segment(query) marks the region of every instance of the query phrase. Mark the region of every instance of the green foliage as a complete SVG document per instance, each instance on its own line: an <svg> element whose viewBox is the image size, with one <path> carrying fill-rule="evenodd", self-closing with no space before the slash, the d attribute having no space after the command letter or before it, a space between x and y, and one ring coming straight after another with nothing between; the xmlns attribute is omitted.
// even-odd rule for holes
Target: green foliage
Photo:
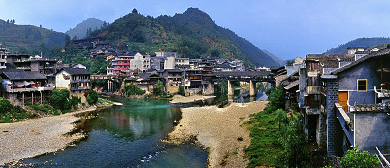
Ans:
<svg viewBox="0 0 390 168"><path fill-rule="evenodd" d="M237 140L239 141L243 141L243 138L242 137L238 137Z"/></svg>
<svg viewBox="0 0 390 168"><path fill-rule="evenodd" d="M92 81L91 79L91 84L92 88L99 87L105 87L107 83L107 79L93 79Z"/></svg>
<svg viewBox="0 0 390 168"><path fill-rule="evenodd" d="M26 118L31 118L35 117L35 115L28 112L19 106L13 105L10 102L10 101L3 97L0 97L0 123L6 123L18 121L22 120Z"/></svg>
<svg viewBox="0 0 390 168"><path fill-rule="evenodd" d="M282 88L279 86L280 87L275 87L271 88L271 93L270 93L268 98L269 102L269 104L267 108L269 108L269 110L274 111L278 109L284 109L285 107L285 94Z"/></svg>
<svg viewBox="0 0 390 168"><path fill-rule="evenodd" d="M364 168L370 168L378 166L380 163L376 156L373 154L363 150L355 148L348 150L345 156L340 159L340 165L343 167Z"/></svg>
<svg viewBox="0 0 390 168"><path fill-rule="evenodd" d="M282 162L279 162L280 166L287 165L290 167L310 167L310 153L308 141L304 132L303 126L300 120L300 117L296 117L292 116L286 125L279 132L279 143L283 145L283 150L279 156L279 160Z"/></svg>
<svg viewBox="0 0 390 168"><path fill-rule="evenodd" d="M8 99L4 98L5 97L0 97L0 113L4 113L8 111L12 111L10 110L14 107L13 106Z"/></svg>
<svg viewBox="0 0 390 168"><path fill-rule="evenodd" d="M141 88L140 86L136 85L135 85L132 83L127 83L125 86L125 91L127 96L134 95L143 95L146 91Z"/></svg>
<svg viewBox="0 0 390 168"><path fill-rule="evenodd" d="M45 103L42 105L31 105L29 106L35 110L35 111L39 111L44 113L54 115L58 115L60 114L57 109L56 109L49 104Z"/></svg>
<svg viewBox="0 0 390 168"><path fill-rule="evenodd" d="M156 85L153 86L153 91L154 95L159 96L161 96L163 94L164 90L164 86L162 82L160 81L158 81Z"/></svg>
<svg viewBox="0 0 390 168"><path fill-rule="evenodd" d="M91 105L96 104L96 103L98 100L98 93L95 91L91 89L91 90L88 91L87 102Z"/></svg>
<svg viewBox="0 0 390 168"><path fill-rule="evenodd" d="M56 109L65 110L71 109L70 108L71 106L69 102L69 97L70 93L69 91L65 89L57 90L56 89L52 91L49 97L50 102L51 106L55 107Z"/></svg>
<svg viewBox="0 0 390 168"><path fill-rule="evenodd" d="M181 85L180 84L178 94L184 96L185 96L185 87Z"/></svg>
<svg viewBox="0 0 390 168"><path fill-rule="evenodd" d="M250 160L248 167L266 166L277 167L310 167L310 152L308 144L298 112L297 115L292 114L288 117L287 112L279 107L284 107L284 100L283 102L284 95L280 88L272 88L270 93L268 106L261 112L251 115L251 120L247 122L249 131L250 129L251 144L245 151Z"/></svg>
<svg viewBox="0 0 390 168"><path fill-rule="evenodd" d="M218 95L226 95L228 90L227 82L218 82L218 83L214 85L214 93Z"/></svg>

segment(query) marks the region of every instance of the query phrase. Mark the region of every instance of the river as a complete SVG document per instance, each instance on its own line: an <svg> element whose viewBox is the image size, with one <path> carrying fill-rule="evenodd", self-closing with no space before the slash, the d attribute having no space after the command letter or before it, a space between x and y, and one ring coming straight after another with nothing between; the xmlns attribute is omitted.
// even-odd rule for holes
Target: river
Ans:
<svg viewBox="0 0 390 168"><path fill-rule="evenodd" d="M181 112L179 108L175 108L168 104L167 100L142 100L116 99L115 100L124 104L123 106L115 106L111 108L98 111L93 114L97 116L95 119L86 120L82 128L88 136L73 147L69 147L62 151L32 158L23 159L22 162L27 163L32 163L37 167L137 167L194 167L198 168L207 166L207 152L196 146L189 144L178 146L169 146L159 141L168 133L172 131L175 120L179 121L181 117Z"/></svg>

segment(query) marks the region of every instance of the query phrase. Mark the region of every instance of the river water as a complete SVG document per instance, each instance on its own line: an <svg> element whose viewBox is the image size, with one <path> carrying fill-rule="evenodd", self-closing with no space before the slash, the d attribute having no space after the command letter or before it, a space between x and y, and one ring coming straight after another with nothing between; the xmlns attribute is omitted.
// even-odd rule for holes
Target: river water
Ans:
<svg viewBox="0 0 390 168"><path fill-rule="evenodd" d="M113 99L113 101L120 102L124 104L123 106L114 106L110 108L94 112L93 114L96 118L83 121L81 129L88 135L86 139L81 140L76 146L66 148L65 150L36 157L23 159L22 162L27 163L33 163L35 167L129 167L177 167L196 168L207 167L207 152L196 146L190 143L178 146L167 145L159 141L174 128L174 120L179 121L181 118L181 109L169 104L166 100L144 100L122 99ZM257 100L266 100L267 96L263 93L259 93L256 97L242 97L240 93L236 93L233 101L239 101L239 97L245 102ZM227 96L223 97L217 97L211 103L229 102Z"/></svg>
<svg viewBox="0 0 390 168"><path fill-rule="evenodd" d="M118 99L113 101L123 102L124 106L117 106L95 112L96 118L84 121L83 130L88 134L87 138L81 141L74 147L69 147L63 151L26 159L22 159L24 163L32 163L37 167L191 167L198 168L207 166L207 152L196 146L189 144L178 146L169 146L159 141L172 131L174 120L179 121L181 117L181 112L179 108L175 108L168 104L167 100L140 100Z"/></svg>

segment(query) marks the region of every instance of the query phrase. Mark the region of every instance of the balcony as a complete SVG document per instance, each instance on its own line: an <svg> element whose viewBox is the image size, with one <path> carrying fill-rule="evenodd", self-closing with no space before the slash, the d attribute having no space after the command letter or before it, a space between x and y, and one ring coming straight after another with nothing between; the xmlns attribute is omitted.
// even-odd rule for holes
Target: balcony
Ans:
<svg viewBox="0 0 390 168"><path fill-rule="evenodd" d="M390 90L384 89L377 89L375 85L374 88L374 90L377 95L378 98L383 99L389 99L390 97Z"/></svg>
<svg viewBox="0 0 390 168"><path fill-rule="evenodd" d="M70 84L71 83L79 83L90 82L90 79L81 79L79 80L71 80Z"/></svg>
<svg viewBox="0 0 390 168"><path fill-rule="evenodd" d="M88 86L82 86L78 87L72 87L71 89L72 91L79 90L88 90L92 87Z"/></svg>
<svg viewBox="0 0 390 168"><path fill-rule="evenodd" d="M320 94L322 90L322 86L307 86L306 89L306 94Z"/></svg>
<svg viewBox="0 0 390 168"><path fill-rule="evenodd" d="M10 86L8 86L4 87L5 91L8 92L12 93L17 92L27 92L38 91L42 91L53 90L54 86L52 86L48 85L48 86L39 87L23 88L13 88Z"/></svg>

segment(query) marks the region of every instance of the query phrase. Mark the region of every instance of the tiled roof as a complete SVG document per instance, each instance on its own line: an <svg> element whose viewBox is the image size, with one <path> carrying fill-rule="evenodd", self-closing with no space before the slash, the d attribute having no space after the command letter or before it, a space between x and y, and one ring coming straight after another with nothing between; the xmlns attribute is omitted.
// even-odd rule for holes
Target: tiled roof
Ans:
<svg viewBox="0 0 390 168"><path fill-rule="evenodd" d="M62 68L62 70L63 70L70 74L71 75L91 75L92 73L85 69L81 68ZM61 71L61 70L57 72L57 73Z"/></svg>
<svg viewBox="0 0 390 168"><path fill-rule="evenodd" d="M362 62L363 62L368 59L376 57L385 55L389 55L390 54L390 50L388 47L387 49L383 49L376 52L374 52L369 55L367 55L347 65L332 72L331 74L337 74L355 66Z"/></svg>
<svg viewBox="0 0 390 168"><path fill-rule="evenodd" d="M21 70L23 71L10 71L2 72L8 79L13 80L32 80L47 79L44 75L36 71L25 71Z"/></svg>
<svg viewBox="0 0 390 168"><path fill-rule="evenodd" d="M350 106L350 112L384 112L384 108L389 108L390 106L390 104L386 103L387 104L355 104L354 106Z"/></svg>

